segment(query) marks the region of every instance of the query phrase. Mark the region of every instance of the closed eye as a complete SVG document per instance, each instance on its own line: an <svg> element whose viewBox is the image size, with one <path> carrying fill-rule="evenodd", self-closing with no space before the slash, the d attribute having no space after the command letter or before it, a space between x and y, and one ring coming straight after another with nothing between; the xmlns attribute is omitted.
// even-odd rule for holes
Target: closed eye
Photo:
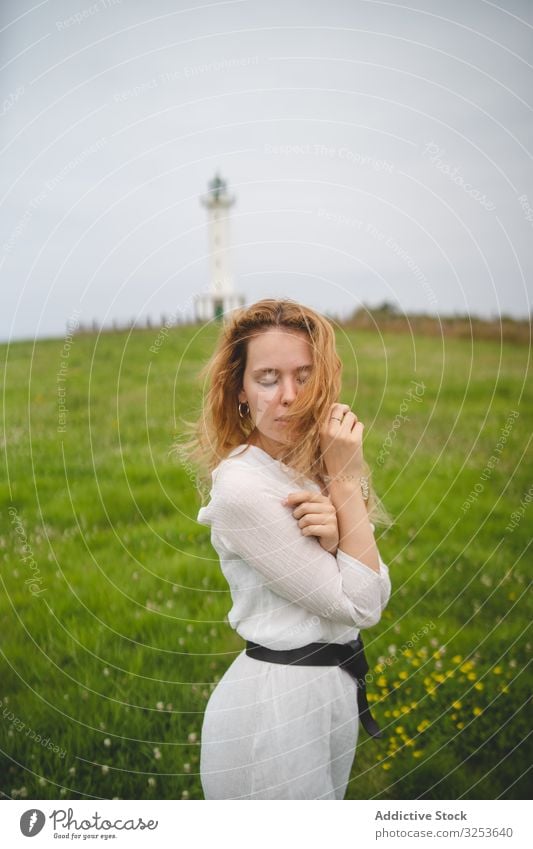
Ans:
<svg viewBox="0 0 533 849"><path fill-rule="evenodd" d="M279 381L275 380L277 381L272 381L268 382L264 381L259 381L260 384L266 386L270 386L274 385ZM298 381L301 385L307 382L308 378L308 376L307 376L302 379L301 378L297 378L297 383Z"/></svg>
<svg viewBox="0 0 533 849"><path fill-rule="evenodd" d="M309 376L309 367L300 369L300 376L296 379L300 384L304 384L308 380ZM279 380L271 380L267 381L262 379L258 381L261 385L268 386L272 386L276 384ZM270 369L263 372L266 375L277 375L277 370L273 369Z"/></svg>

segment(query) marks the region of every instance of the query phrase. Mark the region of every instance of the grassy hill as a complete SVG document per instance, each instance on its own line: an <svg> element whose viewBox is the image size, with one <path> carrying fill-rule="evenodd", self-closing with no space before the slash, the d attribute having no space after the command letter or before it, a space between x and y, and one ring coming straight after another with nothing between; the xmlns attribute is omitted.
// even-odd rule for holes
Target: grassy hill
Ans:
<svg viewBox="0 0 533 849"><path fill-rule="evenodd" d="M211 690L244 644L225 621L232 602L206 527L195 523L199 505L192 472L167 455L182 416L191 419L198 411L203 391L196 374L212 349L216 327L172 328L154 348L158 329L75 336L66 346L64 339L4 345L1 564L1 791L6 798L203 798L198 772L202 715ZM367 330L338 330L338 347L345 364L343 397L365 422L365 455L373 467L375 487L396 521L392 528L379 532L379 548L392 573L393 596L379 624L364 635L374 678L368 687L385 739L372 741L362 729L347 798L527 798L526 775L532 756L527 750L531 606L526 597L531 569L531 467L529 447L533 410L528 347L513 343L502 350L497 341L426 337Z"/></svg>

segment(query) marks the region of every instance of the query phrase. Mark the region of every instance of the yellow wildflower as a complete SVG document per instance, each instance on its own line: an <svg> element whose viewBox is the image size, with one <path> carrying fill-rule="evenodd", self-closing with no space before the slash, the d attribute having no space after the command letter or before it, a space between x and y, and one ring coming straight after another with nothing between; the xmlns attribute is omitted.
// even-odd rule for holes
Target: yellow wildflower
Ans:
<svg viewBox="0 0 533 849"><path fill-rule="evenodd" d="M458 700L452 703L452 707L456 709L457 710L461 709L462 705L461 701Z"/></svg>

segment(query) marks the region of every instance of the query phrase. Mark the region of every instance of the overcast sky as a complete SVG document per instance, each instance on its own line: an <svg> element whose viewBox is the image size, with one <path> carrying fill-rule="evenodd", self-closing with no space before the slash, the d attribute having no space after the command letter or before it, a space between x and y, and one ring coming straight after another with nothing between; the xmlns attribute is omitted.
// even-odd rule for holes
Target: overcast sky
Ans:
<svg viewBox="0 0 533 849"><path fill-rule="evenodd" d="M176 0L63 0L36 2L1 0L1 180L0 263L2 286L1 339L62 335L69 318L105 323L174 314L193 315L193 297L208 287L206 212L198 200L217 169L236 197L231 224L235 288L250 303L262 297L287 295L331 314L346 315L361 305L393 300L404 311L525 316L530 312L533 228L532 114L533 4L525 0L398 3L363 0L237 0L210 3Z"/></svg>

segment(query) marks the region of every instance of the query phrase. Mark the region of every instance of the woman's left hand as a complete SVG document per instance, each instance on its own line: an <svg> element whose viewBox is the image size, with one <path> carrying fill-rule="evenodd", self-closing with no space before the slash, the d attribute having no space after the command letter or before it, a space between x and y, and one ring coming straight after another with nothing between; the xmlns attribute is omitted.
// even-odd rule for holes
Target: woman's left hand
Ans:
<svg viewBox="0 0 533 849"><path fill-rule="evenodd" d="M292 508L293 516L297 519L303 535L317 537L322 547L331 554L335 555L338 547L339 539L337 516L336 510L329 497L318 493L304 490L290 493L283 503Z"/></svg>

